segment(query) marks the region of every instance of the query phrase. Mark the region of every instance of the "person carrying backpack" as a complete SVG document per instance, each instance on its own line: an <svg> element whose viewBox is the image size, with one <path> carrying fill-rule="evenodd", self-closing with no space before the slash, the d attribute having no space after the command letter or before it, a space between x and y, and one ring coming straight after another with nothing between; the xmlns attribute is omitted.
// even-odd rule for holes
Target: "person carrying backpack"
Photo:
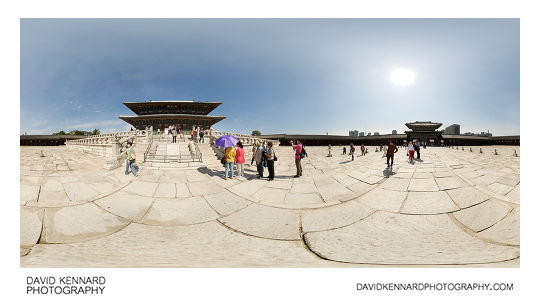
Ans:
<svg viewBox="0 0 540 301"><path fill-rule="evenodd" d="M295 163L297 171L296 175L294 176L295 178L300 177L302 176L302 172L301 159L303 158L302 154L306 152L304 150L300 140L296 140L296 145L294 144L292 140L291 141L291 147L292 145L294 152L295 150Z"/></svg>

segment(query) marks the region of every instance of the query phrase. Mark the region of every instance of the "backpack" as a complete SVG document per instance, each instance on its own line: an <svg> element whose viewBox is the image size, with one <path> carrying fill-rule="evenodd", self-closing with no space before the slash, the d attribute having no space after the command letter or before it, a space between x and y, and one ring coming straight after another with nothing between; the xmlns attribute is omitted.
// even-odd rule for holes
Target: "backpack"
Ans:
<svg viewBox="0 0 540 301"><path fill-rule="evenodd" d="M302 159L306 157L308 157L308 155L306 151L305 150L304 146L302 144L302 149L300 153L300 158Z"/></svg>

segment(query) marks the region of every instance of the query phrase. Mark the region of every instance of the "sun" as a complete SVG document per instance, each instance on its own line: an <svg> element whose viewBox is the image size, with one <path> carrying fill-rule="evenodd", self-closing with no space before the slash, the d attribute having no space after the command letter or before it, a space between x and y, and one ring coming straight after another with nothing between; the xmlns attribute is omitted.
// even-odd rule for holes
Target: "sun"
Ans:
<svg viewBox="0 0 540 301"><path fill-rule="evenodd" d="M395 68L390 75L390 78L389 78L391 82L398 86L408 86L415 82L416 74L412 71L408 69L402 68Z"/></svg>

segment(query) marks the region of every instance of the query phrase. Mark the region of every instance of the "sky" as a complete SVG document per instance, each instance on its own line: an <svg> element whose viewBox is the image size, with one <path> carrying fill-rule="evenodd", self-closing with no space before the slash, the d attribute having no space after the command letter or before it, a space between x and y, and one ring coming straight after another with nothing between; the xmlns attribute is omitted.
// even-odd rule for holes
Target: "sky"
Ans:
<svg viewBox="0 0 540 301"><path fill-rule="evenodd" d="M220 101L221 105L209 114L228 116L213 127L217 130L250 134L254 129L266 134L323 134L348 135L349 130L388 134L394 129L401 133L406 129L405 122L424 121L441 122L444 127L456 123L461 125L461 132L491 132L494 136L520 134L520 74L519 19L20 19L21 49L20 134L49 134L60 131L100 129L102 133L121 131L131 128L129 124L119 119L119 115L135 115L121 103L126 101L175 100ZM415 75L414 81L408 86L396 85L389 77L396 68L405 68Z"/></svg>

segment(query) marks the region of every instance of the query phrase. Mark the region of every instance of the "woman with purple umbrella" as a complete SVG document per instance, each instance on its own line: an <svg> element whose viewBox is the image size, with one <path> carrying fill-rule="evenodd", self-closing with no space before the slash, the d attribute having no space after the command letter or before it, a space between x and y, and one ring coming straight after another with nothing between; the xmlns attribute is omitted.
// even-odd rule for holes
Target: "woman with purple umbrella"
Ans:
<svg viewBox="0 0 540 301"><path fill-rule="evenodd" d="M225 159L225 178L226 180L230 169L230 178L234 177L233 167L234 165L236 153L234 146L240 141L236 137L229 135L223 135L216 140L215 144L225 149L224 159Z"/></svg>

